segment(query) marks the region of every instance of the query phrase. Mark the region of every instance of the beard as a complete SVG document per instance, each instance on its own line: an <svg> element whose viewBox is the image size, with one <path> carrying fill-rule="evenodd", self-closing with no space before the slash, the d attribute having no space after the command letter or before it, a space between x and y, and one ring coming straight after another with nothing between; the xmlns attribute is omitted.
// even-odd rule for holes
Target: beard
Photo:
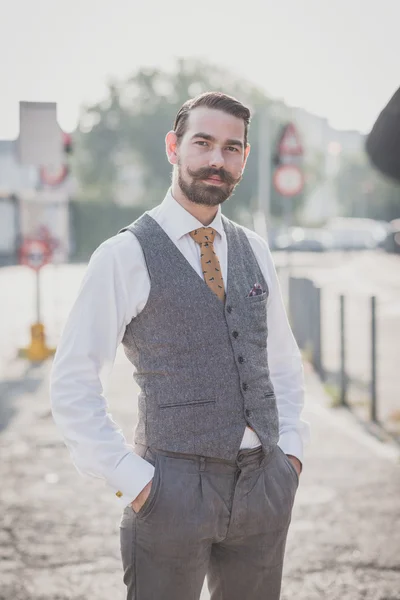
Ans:
<svg viewBox="0 0 400 600"><path fill-rule="evenodd" d="M183 177L183 169L182 164L178 161L178 182L180 188L187 199L196 204L208 206L218 206L228 199L232 194L235 188L243 177L235 178L223 168L219 169L204 167L195 171L187 167L187 173L191 179L188 183ZM212 176L218 176L223 184L218 186L207 183L204 180Z"/></svg>

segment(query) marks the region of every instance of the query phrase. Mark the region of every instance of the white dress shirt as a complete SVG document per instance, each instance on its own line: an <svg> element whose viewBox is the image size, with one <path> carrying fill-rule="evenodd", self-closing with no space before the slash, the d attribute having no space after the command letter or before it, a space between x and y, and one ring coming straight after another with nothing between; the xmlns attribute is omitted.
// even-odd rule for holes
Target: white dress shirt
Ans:
<svg viewBox="0 0 400 600"><path fill-rule="evenodd" d="M150 281L141 247L136 237L129 230L103 242L92 255L76 300L68 319L55 355L51 378L51 400L54 419L60 429L76 467L81 473L103 478L114 492L121 491L120 503L125 506L133 500L153 477L154 467L136 454L109 413L103 389L114 363L117 349L131 320L143 310L149 296ZM271 378L275 391L279 416L279 444L283 451L302 460L303 444L309 440L309 424L300 418L304 403L303 372L300 354L288 323L271 254L266 241L251 230L244 229L269 288L267 309L268 331L268 360ZM190 237L189 232L204 226L177 202L169 191L161 204L147 212L164 230L198 274L203 277L200 259L200 246ZM227 242L219 208L216 218L208 225L218 231L213 244L219 259L225 285L227 281ZM255 432L246 427L240 448L250 448L261 444Z"/></svg>

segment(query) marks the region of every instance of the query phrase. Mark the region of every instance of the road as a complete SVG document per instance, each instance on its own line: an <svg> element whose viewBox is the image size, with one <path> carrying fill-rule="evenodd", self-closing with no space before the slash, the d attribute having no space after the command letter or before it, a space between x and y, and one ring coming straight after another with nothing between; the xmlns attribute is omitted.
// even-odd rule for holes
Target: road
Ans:
<svg viewBox="0 0 400 600"><path fill-rule="evenodd" d="M80 477L72 465L69 455L53 422L49 408L48 379L51 362L47 362L20 378L20 388L14 399L15 416L0 434L0 480L3 484L0 491L0 600L121 600L125 597L119 546L119 526L121 511L110 489L99 480ZM307 397L304 417L311 425L312 441L305 454L304 467L296 497L287 544L281 600L400 600L400 536L394 535L399 523L400 455L398 449L381 444L358 428L347 412L329 409L317 379L306 369ZM137 388L132 379L131 366L120 350L106 393L113 418L123 429L126 439L131 440L136 418ZM201 600L210 600L205 585Z"/></svg>
<svg viewBox="0 0 400 600"><path fill-rule="evenodd" d="M0 270L0 306L2 316L0 342L2 370L0 374L0 406L7 409L3 416L0 409L0 479L3 483L0 492L0 600L81 600L88 598L122 600L125 596L122 581L118 531L120 512L109 489L101 481L79 477L71 463L69 455L52 420L49 408L48 379L51 361L30 369L21 361L14 361L15 350L28 342L28 327L35 313L32 304L34 278L27 269L12 268ZM399 522L399 453L397 448L379 442L364 433L346 411L328 409L329 403L319 382L306 367L307 398L304 418L311 423L312 443L306 449L303 472L295 503L287 547L281 600L400 600L400 537L394 534ZM43 273L42 303L50 343L56 343L64 321L82 278L84 266L46 267ZM136 418L137 390L132 380L131 367L120 349L106 393L112 414L130 442ZM308 270L305 256L296 259ZM205 588L201 600L208 600L209 596ZM379 266L377 277L384 277Z"/></svg>

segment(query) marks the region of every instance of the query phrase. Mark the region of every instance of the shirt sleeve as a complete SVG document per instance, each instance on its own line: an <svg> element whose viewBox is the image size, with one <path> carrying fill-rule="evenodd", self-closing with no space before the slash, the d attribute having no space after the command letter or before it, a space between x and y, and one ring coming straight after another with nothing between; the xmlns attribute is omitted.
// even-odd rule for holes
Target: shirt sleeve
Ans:
<svg viewBox="0 0 400 600"><path fill-rule="evenodd" d="M56 352L51 374L50 391L52 414L68 448L75 466L80 473L103 479L114 492L120 503L125 506L132 502L153 477L154 467L135 453L133 447L128 445L121 430L113 420L103 391L104 385L112 369L118 345L122 340L129 317L127 307L127 292L121 270L111 244L105 242L94 253L89 263L76 300L68 319Z"/></svg>
<svg viewBox="0 0 400 600"><path fill-rule="evenodd" d="M310 425L300 417L304 406L304 376L301 355L289 324L273 259L267 243L259 236L250 231L248 237L261 269L269 288L269 295L267 307L268 339L267 345L268 353L268 364L276 398L279 417L279 445L285 453L293 455L302 462L304 445L310 441Z"/></svg>

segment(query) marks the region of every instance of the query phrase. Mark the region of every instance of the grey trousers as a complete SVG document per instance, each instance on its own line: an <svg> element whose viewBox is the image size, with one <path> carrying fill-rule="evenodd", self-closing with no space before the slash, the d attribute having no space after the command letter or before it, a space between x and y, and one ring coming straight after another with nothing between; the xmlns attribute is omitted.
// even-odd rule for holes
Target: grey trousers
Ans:
<svg viewBox="0 0 400 600"><path fill-rule="evenodd" d="M138 447L136 451L156 467L150 495L139 512L135 513L129 504L124 511L120 525L121 552L128 600L198 600L206 576L212 600L278 600L280 596L285 545L295 496L299 481L296 470L278 445L267 454L261 449L239 451L236 461L232 462L188 455L159 451Z"/></svg>

